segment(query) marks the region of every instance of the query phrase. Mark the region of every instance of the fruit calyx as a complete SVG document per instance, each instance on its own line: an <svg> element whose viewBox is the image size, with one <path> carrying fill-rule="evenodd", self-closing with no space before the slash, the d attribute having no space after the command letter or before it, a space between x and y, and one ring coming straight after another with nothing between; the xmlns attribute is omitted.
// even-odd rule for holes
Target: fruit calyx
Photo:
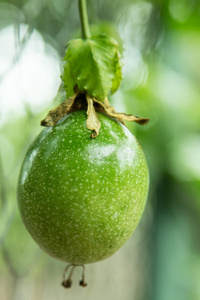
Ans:
<svg viewBox="0 0 200 300"><path fill-rule="evenodd" d="M87 121L86 125L89 130L94 131L91 135L92 139L98 136L101 125L96 112L100 112L107 116L107 117L114 118L121 122L121 123L125 124L124 121L133 121L138 123L142 125L146 124L149 120L148 118L144 118L124 113L117 113L113 107L110 104L107 98L102 102L90 96L86 93L76 92L72 97L68 98L62 103L49 112L45 118L41 122L42 126L50 127L56 125L59 120L69 113L74 112L78 110L87 110Z"/></svg>

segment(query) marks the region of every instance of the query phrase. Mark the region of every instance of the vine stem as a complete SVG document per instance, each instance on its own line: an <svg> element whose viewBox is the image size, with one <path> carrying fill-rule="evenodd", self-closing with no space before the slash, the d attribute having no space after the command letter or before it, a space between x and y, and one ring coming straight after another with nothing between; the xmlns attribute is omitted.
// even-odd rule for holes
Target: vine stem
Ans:
<svg viewBox="0 0 200 300"><path fill-rule="evenodd" d="M78 0L79 7L79 11L81 24L82 34L82 38L85 39L90 38L91 36L89 25L87 11L86 0Z"/></svg>

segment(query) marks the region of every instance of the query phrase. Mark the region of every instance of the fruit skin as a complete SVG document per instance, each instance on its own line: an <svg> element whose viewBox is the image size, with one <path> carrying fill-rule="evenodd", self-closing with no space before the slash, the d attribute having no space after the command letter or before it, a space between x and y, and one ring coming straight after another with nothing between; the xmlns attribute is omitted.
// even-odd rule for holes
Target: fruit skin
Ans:
<svg viewBox="0 0 200 300"><path fill-rule="evenodd" d="M42 249L50 255L60 260L76 264L92 263L107 258L118 250L131 235L141 218L145 205L148 192L149 180L149 172L143 152L136 139L124 125L99 113L98 116L101 123L100 135L94 139L90 138L91 131L86 128L86 111L76 111L65 116L56 126L45 128L36 139L28 151L24 160L18 184L18 203L21 216L26 227L32 236Z"/></svg>

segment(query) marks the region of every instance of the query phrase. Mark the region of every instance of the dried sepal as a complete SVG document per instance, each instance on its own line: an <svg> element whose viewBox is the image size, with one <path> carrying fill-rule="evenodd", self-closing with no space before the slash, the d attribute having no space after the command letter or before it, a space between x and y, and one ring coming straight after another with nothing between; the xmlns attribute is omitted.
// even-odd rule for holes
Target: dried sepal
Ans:
<svg viewBox="0 0 200 300"><path fill-rule="evenodd" d="M49 111L48 115L41 121L41 125L44 126L48 127L53 126L63 117L69 113L72 107L77 96L77 94L74 95L74 96L67 99L62 103L53 109L54 110Z"/></svg>
<svg viewBox="0 0 200 300"><path fill-rule="evenodd" d="M136 116L130 114L122 113L117 113L114 108L115 107L110 106L108 99L106 98L103 104L102 102L101 102L95 99L92 100L99 105L102 109L102 112L107 115L107 116L112 117L117 119L124 124L124 121L133 121L138 123L142 125L147 124L149 120L148 118L144 118Z"/></svg>
<svg viewBox="0 0 200 300"><path fill-rule="evenodd" d="M87 112L87 121L86 125L89 130L93 130L95 132L91 134L91 137L94 138L97 136L98 136L101 125L100 121L98 119L96 112L94 108L93 101L94 100L87 95L86 94L87 105L88 103Z"/></svg>
<svg viewBox="0 0 200 300"><path fill-rule="evenodd" d="M88 129L94 131L91 135L92 138L98 137L101 125L96 112L100 112L109 117L115 118L122 123L125 124L125 121L134 121L142 125L147 123L150 119L134 116L130 114L120 113L116 112L113 106L111 106L107 98L105 98L104 102L99 101L96 99L91 97L87 94L77 92L74 96L67 99L65 101L49 112L45 119L41 121L41 125L49 127L54 125L62 118L69 113L75 111L79 110L83 110L83 109L87 111L87 120L86 125Z"/></svg>

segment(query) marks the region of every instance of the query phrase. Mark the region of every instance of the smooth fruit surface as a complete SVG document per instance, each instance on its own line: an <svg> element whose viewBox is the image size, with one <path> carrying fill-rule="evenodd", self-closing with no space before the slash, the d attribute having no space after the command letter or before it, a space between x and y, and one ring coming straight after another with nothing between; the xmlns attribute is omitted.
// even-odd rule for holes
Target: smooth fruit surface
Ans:
<svg viewBox="0 0 200 300"><path fill-rule="evenodd" d="M90 138L91 131L86 128L86 111L78 111L69 114L60 121L56 126L45 128L36 139L28 151L23 164L18 185L18 203L20 212L25 225L32 236L42 249L50 255L64 261L78 264L91 263L107 258L119 249L134 231L142 215L145 205L148 192L149 176L147 164L142 150L136 139L125 126L99 113L98 116L101 123L100 135L94 139Z"/></svg>

